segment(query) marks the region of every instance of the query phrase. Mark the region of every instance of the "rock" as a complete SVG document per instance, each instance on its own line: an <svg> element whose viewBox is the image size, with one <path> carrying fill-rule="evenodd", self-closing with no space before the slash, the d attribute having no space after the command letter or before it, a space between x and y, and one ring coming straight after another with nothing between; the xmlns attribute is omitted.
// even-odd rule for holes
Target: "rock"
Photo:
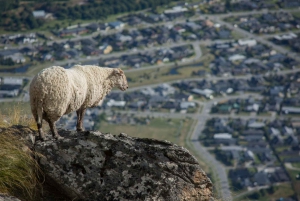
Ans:
<svg viewBox="0 0 300 201"><path fill-rule="evenodd" d="M0 194L0 201L22 201L17 198L12 196L11 196L3 194Z"/></svg>
<svg viewBox="0 0 300 201"><path fill-rule="evenodd" d="M196 159L184 148L171 143L167 141L162 141L151 139L144 139L131 137L123 133L118 136L114 136L110 134L102 134L99 132L81 132L60 130L59 134L65 138L61 140L55 140L48 138L43 142L37 141L34 150L40 154L39 161L41 168L45 171L46 177L51 179L70 199L85 200L149 200L174 201L213 200L212 183L205 173L200 167Z"/></svg>

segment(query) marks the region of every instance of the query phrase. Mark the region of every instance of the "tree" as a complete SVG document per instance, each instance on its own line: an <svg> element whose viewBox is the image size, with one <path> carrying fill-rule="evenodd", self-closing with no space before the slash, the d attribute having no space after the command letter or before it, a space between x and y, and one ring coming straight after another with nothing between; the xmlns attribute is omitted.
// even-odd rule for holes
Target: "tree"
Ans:
<svg viewBox="0 0 300 201"><path fill-rule="evenodd" d="M252 194L248 196L248 198L258 200L260 198L260 194L257 192L253 193Z"/></svg>
<svg viewBox="0 0 300 201"><path fill-rule="evenodd" d="M225 5L226 10L231 11L232 7L231 8L232 4L231 6L231 0L226 0Z"/></svg>

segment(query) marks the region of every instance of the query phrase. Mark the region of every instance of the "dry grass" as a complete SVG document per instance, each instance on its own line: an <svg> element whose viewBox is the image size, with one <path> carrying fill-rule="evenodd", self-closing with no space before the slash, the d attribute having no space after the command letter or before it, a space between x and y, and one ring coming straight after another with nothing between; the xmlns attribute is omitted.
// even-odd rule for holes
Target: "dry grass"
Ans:
<svg viewBox="0 0 300 201"><path fill-rule="evenodd" d="M1 193L7 194L15 196L19 198L24 198L24 200L32 200L35 196L35 189L39 183L39 179L37 175L40 174L40 170L38 164L32 156L32 152L25 146L24 142L17 137L8 129L1 132L0 135L0 192Z"/></svg>
<svg viewBox="0 0 300 201"><path fill-rule="evenodd" d="M22 103L16 103L10 108L5 108L5 111L0 112L0 127L9 127L13 125L20 125L27 126L35 130L37 130L37 126L34 119L31 115L29 115L27 111L24 110L22 105L20 104Z"/></svg>
<svg viewBox="0 0 300 201"><path fill-rule="evenodd" d="M15 133L16 129L8 128L14 125L19 125L28 126L33 129L36 129L36 125L34 119L24 112L20 104L18 104L11 108L7 108L5 112L1 111L0 116L0 136L0 193L11 195L15 196L21 199L28 200L33 200L35 196L36 190L37 185L39 185L39 179L37 175L41 173L38 165L36 161L32 156L33 154L31 150L25 145L25 141L20 139L20 137Z"/></svg>

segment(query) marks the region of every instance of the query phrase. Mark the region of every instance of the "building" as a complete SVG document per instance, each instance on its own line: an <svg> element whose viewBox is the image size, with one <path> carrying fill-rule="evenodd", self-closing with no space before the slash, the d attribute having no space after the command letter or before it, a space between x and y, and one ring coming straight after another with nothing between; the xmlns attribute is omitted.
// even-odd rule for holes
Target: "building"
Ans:
<svg viewBox="0 0 300 201"><path fill-rule="evenodd" d="M109 22L108 24L111 28L116 29L120 29L124 27L126 25L124 23L119 21L114 21L116 22Z"/></svg>
<svg viewBox="0 0 300 201"><path fill-rule="evenodd" d="M32 12L32 13L35 18L45 18L46 16L46 12L43 10L36 10Z"/></svg>
<svg viewBox="0 0 300 201"><path fill-rule="evenodd" d="M239 45L244 46L255 46L257 43L257 41L253 39L239 39L238 42Z"/></svg>

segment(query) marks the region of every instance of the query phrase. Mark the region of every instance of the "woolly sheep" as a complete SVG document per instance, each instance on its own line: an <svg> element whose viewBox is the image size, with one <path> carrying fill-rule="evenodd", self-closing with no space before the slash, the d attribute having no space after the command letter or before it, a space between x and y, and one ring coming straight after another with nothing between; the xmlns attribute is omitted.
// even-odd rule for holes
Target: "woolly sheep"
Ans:
<svg viewBox="0 0 300 201"><path fill-rule="evenodd" d="M76 124L77 131L83 131L82 123L86 108L97 106L111 90L113 87L117 87L124 92L128 87L126 76L122 70L95 66L86 65L86 66L77 65L69 69L65 69L58 66L47 68L38 73L33 79L30 85L30 98L31 110L37 124L39 135L43 141L45 138L42 128L42 121L43 119L47 121L50 127L53 137L57 139L62 137L59 135L55 126L55 122L60 119L61 116L76 111L77 115L77 126Z"/></svg>

